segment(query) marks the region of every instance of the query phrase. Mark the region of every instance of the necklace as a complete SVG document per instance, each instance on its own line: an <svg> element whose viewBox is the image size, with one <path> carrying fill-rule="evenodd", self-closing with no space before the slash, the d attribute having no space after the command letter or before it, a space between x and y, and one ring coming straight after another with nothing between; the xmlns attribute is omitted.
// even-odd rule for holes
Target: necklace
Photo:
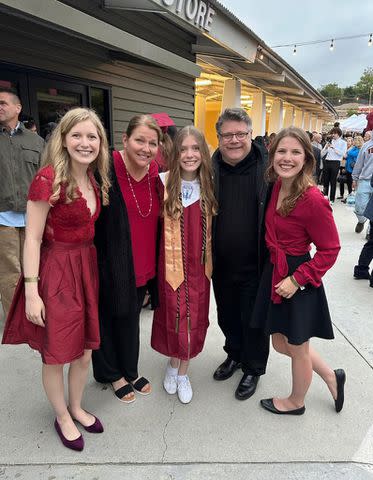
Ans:
<svg viewBox="0 0 373 480"><path fill-rule="evenodd" d="M139 214L142 218L147 218L150 214L152 209L152 205L153 201L152 196L150 181L150 176L149 172L150 168L148 168L147 177L148 181L149 195L149 209L147 213L146 214L142 213L137 199L134 190L126 164L125 166L126 172L129 185L131 191Z"/></svg>

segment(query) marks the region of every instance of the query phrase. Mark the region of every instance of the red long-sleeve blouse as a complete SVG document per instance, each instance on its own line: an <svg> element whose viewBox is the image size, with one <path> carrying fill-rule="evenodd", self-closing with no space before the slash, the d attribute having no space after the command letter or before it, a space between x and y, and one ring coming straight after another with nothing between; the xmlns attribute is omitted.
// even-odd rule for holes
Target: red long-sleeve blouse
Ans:
<svg viewBox="0 0 373 480"><path fill-rule="evenodd" d="M315 186L309 187L296 204L295 208L286 216L281 216L276 209L281 183L279 179L273 189L266 215L266 232L265 239L270 252L271 262L274 266L272 284L272 294L271 298L274 303L281 303L282 299L275 291L275 285L288 275L288 269L286 255L297 256L306 254L311 248L311 244L315 244L316 252L312 259L300 265L293 274L297 282L303 286L309 283L316 287L320 286L322 277L332 266L336 261L340 247L339 237L329 202Z"/></svg>

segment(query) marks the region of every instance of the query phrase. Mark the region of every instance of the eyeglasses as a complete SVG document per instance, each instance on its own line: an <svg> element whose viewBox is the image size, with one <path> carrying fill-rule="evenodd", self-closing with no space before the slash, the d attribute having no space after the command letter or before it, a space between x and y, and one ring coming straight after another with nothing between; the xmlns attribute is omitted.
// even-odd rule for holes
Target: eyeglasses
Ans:
<svg viewBox="0 0 373 480"><path fill-rule="evenodd" d="M234 139L232 138L235 137L236 137L237 140L241 141L245 139L250 133L250 131L248 132L243 132L229 133L219 134L219 136L223 141L224 142L229 142Z"/></svg>

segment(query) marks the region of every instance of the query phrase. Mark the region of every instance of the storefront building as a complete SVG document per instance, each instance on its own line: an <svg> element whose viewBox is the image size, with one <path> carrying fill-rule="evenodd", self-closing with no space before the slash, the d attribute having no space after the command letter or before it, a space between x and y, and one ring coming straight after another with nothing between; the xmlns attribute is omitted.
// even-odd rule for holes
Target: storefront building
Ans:
<svg viewBox="0 0 373 480"><path fill-rule="evenodd" d="M217 146L214 125L221 110L227 106L243 106L253 118L254 135L277 131L283 126L294 124L309 130L321 130L322 122L333 118L335 112L328 102L260 39L217 1L187 0L0 0L0 86L16 88L21 98L24 113L32 116L36 121L39 132L45 136L50 123L56 122L65 111L75 105L91 106L99 113L106 127L111 145L118 148L129 119L135 114L165 111L172 117L178 127L194 123L204 131L211 146Z"/></svg>

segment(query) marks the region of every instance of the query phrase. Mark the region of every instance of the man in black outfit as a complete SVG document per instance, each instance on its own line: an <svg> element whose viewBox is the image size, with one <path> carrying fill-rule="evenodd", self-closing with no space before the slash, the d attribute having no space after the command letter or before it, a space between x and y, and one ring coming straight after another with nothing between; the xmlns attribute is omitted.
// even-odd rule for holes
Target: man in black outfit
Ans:
<svg viewBox="0 0 373 480"><path fill-rule="evenodd" d="M219 118L216 127L220 146L213 156L215 189L220 211L213 221L213 286L217 305L218 323L225 336L225 344L224 349L228 356L214 373L214 380L224 380L230 378L237 369L242 368L243 376L235 392L236 399L244 400L252 396L255 392L260 375L265 373L269 350L269 338L262 330L250 328L250 321L257 291L264 258L266 251L264 241L264 217L267 195L267 186L264 180L264 174L267 162L267 151L258 144L252 141L252 122L245 110L238 108L224 110Z"/></svg>

